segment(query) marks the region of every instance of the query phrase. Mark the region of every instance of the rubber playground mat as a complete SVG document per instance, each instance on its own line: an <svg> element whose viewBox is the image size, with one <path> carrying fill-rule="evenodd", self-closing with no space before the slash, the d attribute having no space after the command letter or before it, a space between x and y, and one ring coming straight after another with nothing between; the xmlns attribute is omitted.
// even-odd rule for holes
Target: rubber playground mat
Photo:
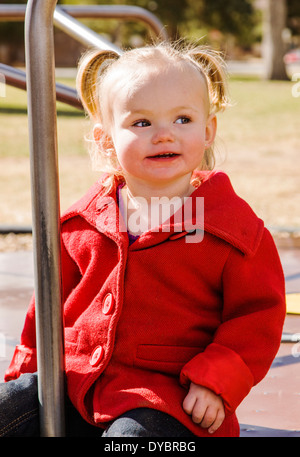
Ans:
<svg viewBox="0 0 300 457"><path fill-rule="evenodd" d="M300 248L282 249L278 248L282 262L285 275L287 298L287 312L281 346L275 359L267 375L250 393L238 408L237 414L241 427L241 437L300 437ZM18 251L10 253L0 253L0 341L0 349L0 377L1 381L13 354L14 348L18 342L23 325L26 312L33 288L32 251Z"/></svg>

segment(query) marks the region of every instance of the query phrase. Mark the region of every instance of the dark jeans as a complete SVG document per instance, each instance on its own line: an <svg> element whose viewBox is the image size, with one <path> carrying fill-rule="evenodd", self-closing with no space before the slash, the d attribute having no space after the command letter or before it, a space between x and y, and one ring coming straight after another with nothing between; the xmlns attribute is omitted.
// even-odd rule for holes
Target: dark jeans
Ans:
<svg viewBox="0 0 300 457"><path fill-rule="evenodd" d="M67 398L65 411L66 417L66 436L73 437L83 436L108 437L193 437L195 436L179 422L175 419L167 414L153 409L145 408L140 408L129 411L113 421L105 430L89 424L83 419ZM37 389L37 374L24 374L14 381L0 384L0 437L36 437L40 436L39 425L39 409Z"/></svg>

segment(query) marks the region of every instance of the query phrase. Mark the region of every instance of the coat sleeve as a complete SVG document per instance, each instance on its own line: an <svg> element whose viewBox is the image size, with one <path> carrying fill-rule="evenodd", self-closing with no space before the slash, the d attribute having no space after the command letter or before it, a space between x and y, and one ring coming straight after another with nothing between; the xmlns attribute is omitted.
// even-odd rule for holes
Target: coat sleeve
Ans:
<svg viewBox="0 0 300 457"><path fill-rule="evenodd" d="M249 392L251 388L265 376L279 348L284 320L286 311L284 277L279 257L272 238L266 228L261 242L254 256L245 256L235 248L231 250L223 271L223 305L222 322L216 332L212 343L208 345L204 352L197 355L183 367L180 376L180 383L187 387L190 382L207 387L223 398L226 413L232 413Z"/></svg>
<svg viewBox="0 0 300 457"><path fill-rule="evenodd" d="M36 342L35 319L35 300L33 295L26 315L25 322L21 336L20 343L16 347L11 363L5 373L4 380L9 381L17 378L24 373L31 373L37 371ZM80 280L81 275L75 262L71 258L62 242L61 254L62 258L63 300L64 301L72 290Z"/></svg>

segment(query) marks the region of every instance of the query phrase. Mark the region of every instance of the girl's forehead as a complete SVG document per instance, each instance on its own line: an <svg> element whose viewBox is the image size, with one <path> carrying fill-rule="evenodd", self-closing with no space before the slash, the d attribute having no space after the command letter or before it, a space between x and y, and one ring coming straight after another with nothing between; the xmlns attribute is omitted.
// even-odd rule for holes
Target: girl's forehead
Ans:
<svg viewBox="0 0 300 457"><path fill-rule="evenodd" d="M191 65L166 65L154 66L147 63L136 68L128 68L121 74L117 84L114 85L116 90L114 91L116 96L124 101L129 101L135 98L139 98L147 95L164 94L164 91L185 94L194 92L195 94L201 92L202 96L206 98L208 97L207 85L204 77L200 70Z"/></svg>

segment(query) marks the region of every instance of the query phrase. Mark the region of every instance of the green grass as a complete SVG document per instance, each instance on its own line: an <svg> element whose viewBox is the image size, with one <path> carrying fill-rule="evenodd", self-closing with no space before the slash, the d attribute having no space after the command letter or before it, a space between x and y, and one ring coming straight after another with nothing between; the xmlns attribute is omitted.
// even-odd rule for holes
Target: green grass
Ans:
<svg viewBox="0 0 300 457"><path fill-rule="evenodd" d="M0 99L0 157L16 157L29 155L28 123L27 114L27 93L22 90L14 88L10 86L6 86L6 96ZM86 153L83 139L87 126L83 112L77 109L63 103L57 102L58 145L60 154L66 154L77 155ZM61 80L58 81L70 86L74 85L74 80Z"/></svg>
<svg viewBox="0 0 300 457"><path fill-rule="evenodd" d="M282 140L288 141L292 138L298 136L299 126L300 99L292 97L292 88L294 83L290 82L268 81L232 79L229 86L233 105L228 111L219 117L219 133L226 141L229 145L232 143L242 148L247 148L250 152L252 148L260 147L261 150L264 145L268 149L268 144L276 150L278 146L282 144Z"/></svg>
<svg viewBox="0 0 300 457"><path fill-rule="evenodd" d="M0 98L0 191L3 198L0 202L0 224L12 223L31 224L31 203L28 126L27 107L27 94L22 90L6 86L6 97ZM86 120L83 112L58 101L57 109L58 149L59 163L61 207L62 211L79 198L96 179L96 174L92 172L84 138L89 129L89 124ZM74 87L74 80L60 80L58 81Z"/></svg>
<svg viewBox="0 0 300 457"><path fill-rule="evenodd" d="M247 200L257 213L270 225L300 226L299 160L300 142L299 128L300 98L292 97L292 89L295 82L280 82L262 81L255 78L240 77L231 79L229 83L230 94L233 106L218 116L217 159L217 167L228 172L238 194ZM0 191L3 198L0 202L0 223L30 223L31 214L30 203L29 148L27 110L27 97L25 92L11 87L6 87L6 97L0 98ZM57 102L58 148L61 196L61 205L62 211L80 197L97 178L97 174L92 172L84 138L91 126L81 111ZM74 87L74 80L59 80Z"/></svg>
<svg viewBox="0 0 300 457"><path fill-rule="evenodd" d="M279 82L261 81L254 78L232 78L229 83L229 88L233 106L225 113L219 116L219 126L218 135L227 143L241 144L244 148L246 141L250 148L268 142L271 137L274 143L278 140L295 136L299 128L298 124L300 105L300 99L292 97L293 82ZM27 115L27 96L25 92L11 87L6 87L6 97L0 98L0 157L9 157L24 156L29 155ZM88 124L80 111L61 103L57 103L58 117L58 134L59 154L68 155L81 155L86 153L83 138L88 130ZM74 85L74 81L61 80L64 84Z"/></svg>

